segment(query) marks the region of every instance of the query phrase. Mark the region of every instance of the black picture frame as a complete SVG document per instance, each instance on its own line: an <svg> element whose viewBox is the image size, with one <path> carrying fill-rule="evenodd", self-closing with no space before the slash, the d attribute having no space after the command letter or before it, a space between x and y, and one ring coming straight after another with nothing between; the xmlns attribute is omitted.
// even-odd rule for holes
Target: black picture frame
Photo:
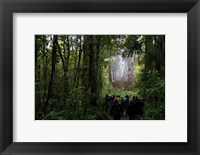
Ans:
<svg viewBox="0 0 200 155"><path fill-rule="evenodd" d="M200 76L200 62L199 46L200 28L200 2L197 0L0 0L0 154L17 154L15 155L23 154L96 154L100 155L113 154L123 155L130 154L141 155L152 154L173 155L177 154L184 155L195 155L200 154L200 106L198 93L200 87L200 83L198 79ZM13 142L13 61L13 13L49 13L77 12L81 13L84 12L95 13L99 12L116 13L126 13L131 12L140 13L187 13L188 23L187 39L188 45L187 53L188 57L187 67L188 75L187 77L188 81L187 85L188 89L188 143L107 143L40 143L17 143Z"/></svg>

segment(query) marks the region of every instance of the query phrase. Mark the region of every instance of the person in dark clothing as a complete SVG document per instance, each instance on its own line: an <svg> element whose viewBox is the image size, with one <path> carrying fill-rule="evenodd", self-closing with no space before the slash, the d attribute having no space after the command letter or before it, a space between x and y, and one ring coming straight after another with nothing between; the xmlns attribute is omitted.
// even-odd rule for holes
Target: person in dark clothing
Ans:
<svg viewBox="0 0 200 155"><path fill-rule="evenodd" d="M107 103L109 99L108 93L107 95L106 93L105 99L105 103Z"/></svg>
<svg viewBox="0 0 200 155"><path fill-rule="evenodd" d="M127 94L124 98L123 109L123 115L126 116L127 116L128 112L129 100L129 96Z"/></svg>
<svg viewBox="0 0 200 155"><path fill-rule="evenodd" d="M114 104L115 96L116 95L112 95L110 98L110 101L109 112L112 113L112 108Z"/></svg>
<svg viewBox="0 0 200 155"><path fill-rule="evenodd" d="M124 108L124 98L122 97L120 98L121 104L120 102L121 110L121 116L123 116L124 110L123 106Z"/></svg>
<svg viewBox="0 0 200 155"><path fill-rule="evenodd" d="M116 98L115 95L112 95L111 98L112 103L115 99Z"/></svg>
<svg viewBox="0 0 200 155"><path fill-rule="evenodd" d="M106 112L110 113L111 111L111 110L115 96L110 94L109 97L108 107L108 111Z"/></svg>
<svg viewBox="0 0 200 155"><path fill-rule="evenodd" d="M108 112L109 108L109 103L110 99L108 94L107 93L105 97L105 101L104 108L105 112Z"/></svg>
<svg viewBox="0 0 200 155"><path fill-rule="evenodd" d="M143 115L144 111L143 112L144 107L144 103L143 100L138 100L138 115Z"/></svg>
<svg viewBox="0 0 200 155"><path fill-rule="evenodd" d="M111 115L112 115L114 120L120 120L121 116L121 106L117 100L114 100L114 103L111 109Z"/></svg>
<svg viewBox="0 0 200 155"><path fill-rule="evenodd" d="M129 120L134 120L136 115L136 107L137 109L136 105L137 107L136 102L136 98L134 95L131 101L129 107L128 105L128 110Z"/></svg>

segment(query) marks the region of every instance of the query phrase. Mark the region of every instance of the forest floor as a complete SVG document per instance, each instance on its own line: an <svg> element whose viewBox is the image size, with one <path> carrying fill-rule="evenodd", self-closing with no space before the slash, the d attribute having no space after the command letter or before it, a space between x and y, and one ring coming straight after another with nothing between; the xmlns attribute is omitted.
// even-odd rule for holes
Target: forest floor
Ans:
<svg viewBox="0 0 200 155"><path fill-rule="evenodd" d="M119 119L122 120L129 120L129 117L128 116L124 116L124 115ZM112 116L108 114L107 117L108 115L109 120L114 120Z"/></svg>
<svg viewBox="0 0 200 155"><path fill-rule="evenodd" d="M129 120L129 117L127 116L123 116L123 118L122 116L120 120Z"/></svg>
<svg viewBox="0 0 200 155"><path fill-rule="evenodd" d="M144 120L144 117L142 115L138 115L134 117L136 118L133 120ZM129 120L129 116L128 115L124 115L119 119L122 120ZM107 114L107 116L109 119L110 120L114 120L113 116L112 116L109 114Z"/></svg>

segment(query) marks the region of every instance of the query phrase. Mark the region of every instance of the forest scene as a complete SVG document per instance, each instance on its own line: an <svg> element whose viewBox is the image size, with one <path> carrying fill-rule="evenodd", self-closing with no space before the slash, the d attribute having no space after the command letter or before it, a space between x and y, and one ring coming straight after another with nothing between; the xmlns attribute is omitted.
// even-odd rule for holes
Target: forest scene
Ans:
<svg viewBox="0 0 200 155"><path fill-rule="evenodd" d="M35 120L165 120L165 35L35 35Z"/></svg>

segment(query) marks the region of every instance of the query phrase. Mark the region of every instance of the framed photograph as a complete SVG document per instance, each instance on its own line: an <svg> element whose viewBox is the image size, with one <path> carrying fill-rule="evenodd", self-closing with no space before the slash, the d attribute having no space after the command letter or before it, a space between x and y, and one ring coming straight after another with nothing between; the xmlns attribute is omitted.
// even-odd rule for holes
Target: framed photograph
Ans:
<svg viewBox="0 0 200 155"><path fill-rule="evenodd" d="M2 154L83 154L87 153L94 154L159 154L199 154L200 146L199 142L200 138L198 94L199 85L198 78L199 44L199 10L200 5L198 0L189 1L183 0L173 1L167 0L143 1L130 0L126 1L116 0L103 1L99 0L90 1L50 0L39 1L35 0L0 0L0 7L0 63L0 112L1 122L0 150Z"/></svg>

